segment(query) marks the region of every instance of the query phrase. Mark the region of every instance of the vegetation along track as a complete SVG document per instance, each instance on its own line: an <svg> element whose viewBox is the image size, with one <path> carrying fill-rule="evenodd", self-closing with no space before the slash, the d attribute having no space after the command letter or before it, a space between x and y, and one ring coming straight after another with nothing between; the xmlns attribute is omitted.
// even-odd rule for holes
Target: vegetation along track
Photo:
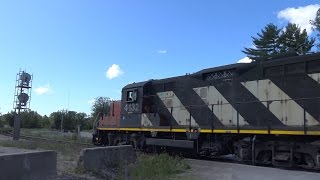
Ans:
<svg viewBox="0 0 320 180"><path fill-rule="evenodd" d="M23 135L21 133L20 138L21 139L30 140L34 140L46 142L60 143L65 144L71 144L83 146L89 147L93 147L94 146L90 143L87 143L72 141L59 140L47 138L31 136ZM13 135L13 134L12 130L0 130L0 134L5 136L12 137Z"/></svg>
<svg viewBox="0 0 320 180"><path fill-rule="evenodd" d="M20 139L31 140L35 141L33 140L39 141L56 143L69 144L77 145L87 147L94 147L94 145L90 143L84 143L72 141L58 140L47 138L38 137L32 136L20 135ZM227 156L212 158L197 156L189 156L184 155L185 158L195 159L207 161L214 161L227 163L242 164L248 165L252 165L252 163L248 162L240 162L229 156ZM284 169L298 171L311 172L315 172L319 173L319 171L315 170L311 170L295 167L289 167L291 168L286 168ZM8 137L12 137L13 135L12 130L0 130L0 134ZM257 166L260 166L274 168L280 168L269 165L254 164ZM181 155L181 154L172 152L170 153L169 151L169 154L174 155ZM136 151L139 152L141 151Z"/></svg>

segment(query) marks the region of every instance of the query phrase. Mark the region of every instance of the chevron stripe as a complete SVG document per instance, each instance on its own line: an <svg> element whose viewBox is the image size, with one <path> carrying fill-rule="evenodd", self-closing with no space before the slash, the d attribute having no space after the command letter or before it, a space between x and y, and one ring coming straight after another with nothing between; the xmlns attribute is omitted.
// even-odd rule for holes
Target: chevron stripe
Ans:
<svg viewBox="0 0 320 180"><path fill-rule="evenodd" d="M175 120L178 124L178 125L185 126L189 126L191 124L192 127L199 127L198 123L197 123L193 117L192 115L191 117L191 123L190 121L190 114L186 108L181 102L179 98L177 97L173 91L167 91L165 92L161 92L157 93L158 96L164 104L170 113L172 107L172 115Z"/></svg>
<svg viewBox="0 0 320 180"><path fill-rule="evenodd" d="M320 73L314 73L313 74L309 74L307 75L316 81L316 82L320 83Z"/></svg>
<svg viewBox="0 0 320 180"><path fill-rule="evenodd" d="M244 86L260 101L264 101L263 104L267 107L267 101L271 102L269 105L269 110L284 124L290 126L300 126L304 125L304 112L302 107L291 98L283 91L269 79L264 79L266 80L261 80L242 82L243 86ZM319 125L319 122L306 111L306 125L309 126Z"/></svg>
<svg viewBox="0 0 320 180"><path fill-rule="evenodd" d="M242 126L245 125L249 125L239 113L239 122L237 122L237 112L233 107L223 96L214 86L206 86L208 87L204 87L192 88L207 105L208 103L208 107L212 110L213 107L213 112L215 116L219 119L222 124L226 126L237 126L237 123L239 123L238 125Z"/></svg>
<svg viewBox="0 0 320 180"><path fill-rule="evenodd" d="M243 86L239 80L234 80L233 82L219 83L215 85L216 88L231 105L237 110L250 126L262 128L282 128L286 126L256 98L247 88Z"/></svg>
<svg viewBox="0 0 320 180"><path fill-rule="evenodd" d="M175 91L174 91L176 95L180 100L181 102L185 107L192 115L201 128L211 128L215 129L218 128L223 127L223 125L219 120L212 112L211 108L208 108L207 104L203 102L203 101L193 89L193 88L198 87L206 86L207 82L197 79L197 78L188 77L180 80L176 87Z"/></svg>
<svg viewBox="0 0 320 180"><path fill-rule="evenodd" d="M314 97L320 97L320 86L318 82L317 82L312 78L308 75L301 75L297 76L288 76L284 78L270 77L269 79L290 97L293 99L296 99L295 102L305 109L307 112L319 122L320 122L320 113L319 109L320 105L320 100ZM306 100L302 100L301 98L307 98Z"/></svg>

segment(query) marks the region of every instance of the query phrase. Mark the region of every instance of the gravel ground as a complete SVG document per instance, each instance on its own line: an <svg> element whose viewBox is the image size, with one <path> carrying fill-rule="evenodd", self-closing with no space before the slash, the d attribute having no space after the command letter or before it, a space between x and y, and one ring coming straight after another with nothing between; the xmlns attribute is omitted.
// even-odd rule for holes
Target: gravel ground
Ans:
<svg viewBox="0 0 320 180"><path fill-rule="evenodd" d="M192 180L200 179L205 180L282 180L286 179L293 180L320 180L320 173L316 173L300 171L288 170L276 168L263 167L237 164L219 162L211 161L200 160L188 159L187 161L191 168L191 169L179 175L177 179Z"/></svg>

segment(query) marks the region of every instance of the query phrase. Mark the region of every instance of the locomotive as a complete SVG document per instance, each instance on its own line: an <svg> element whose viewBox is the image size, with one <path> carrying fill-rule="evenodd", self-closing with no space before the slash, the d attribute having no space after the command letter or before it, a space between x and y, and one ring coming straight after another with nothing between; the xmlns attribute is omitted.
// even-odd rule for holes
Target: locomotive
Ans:
<svg viewBox="0 0 320 180"><path fill-rule="evenodd" d="M320 170L320 53L244 63L239 63L200 70L198 72L170 78L151 80L126 85L122 90L121 100L110 102L110 112L100 116L95 126L96 130L93 136L93 144L98 145L114 145L131 144L134 148L142 150L174 150L179 152L208 157L217 157L229 154L234 154L238 161L249 161L255 164L268 164L283 167L289 167L296 166L308 169Z"/></svg>

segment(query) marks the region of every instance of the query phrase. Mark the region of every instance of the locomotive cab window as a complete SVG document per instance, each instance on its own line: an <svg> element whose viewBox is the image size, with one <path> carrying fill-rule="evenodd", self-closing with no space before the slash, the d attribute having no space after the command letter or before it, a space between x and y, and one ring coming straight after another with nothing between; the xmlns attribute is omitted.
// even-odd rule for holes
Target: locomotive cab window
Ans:
<svg viewBox="0 0 320 180"><path fill-rule="evenodd" d="M137 90L129 90L128 92L127 90L126 97L126 101L131 102L138 100L137 99Z"/></svg>

